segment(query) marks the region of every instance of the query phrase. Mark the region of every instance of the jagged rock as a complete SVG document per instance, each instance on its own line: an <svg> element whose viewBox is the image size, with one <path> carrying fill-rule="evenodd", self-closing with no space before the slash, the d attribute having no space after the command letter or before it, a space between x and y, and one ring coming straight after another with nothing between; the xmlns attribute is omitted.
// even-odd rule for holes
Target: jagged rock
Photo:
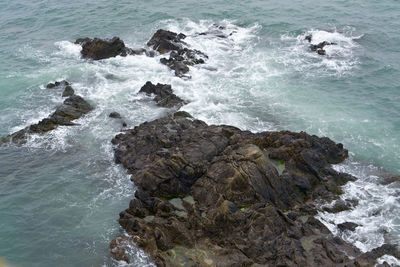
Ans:
<svg viewBox="0 0 400 267"><path fill-rule="evenodd" d="M344 211L349 210L352 208L353 204L351 201L345 201L341 199L337 199L332 207L324 207L323 210L332 213L338 213Z"/></svg>
<svg viewBox="0 0 400 267"><path fill-rule="evenodd" d="M309 42L313 41L312 40L312 35L310 34L311 35L307 35L305 38L305 40L307 40Z"/></svg>
<svg viewBox="0 0 400 267"><path fill-rule="evenodd" d="M186 43L182 41L186 36L182 33L178 34L173 32L167 31L160 29L153 36L147 44L155 50L162 54L170 52L169 58L161 58L160 62L175 71L175 75L179 77L183 77L189 71L189 67L198 64L203 64L208 57L203 53L201 51L189 49L186 47Z"/></svg>
<svg viewBox="0 0 400 267"><path fill-rule="evenodd" d="M62 97L68 97L74 95L75 92L74 91L72 87L68 85L69 86L66 86L63 92Z"/></svg>
<svg viewBox="0 0 400 267"><path fill-rule="evenodd" d="M95 60L99 60L117 56L125 56L129 54L134 54L139 51L134 50L127 48L122 40L117 37L113 37L112 39L102 39L96 38L92 39L88 38L81 38L76 40L74 44L80 44L82 47L81 53L84 58L89 58ZM143 51L139 53L144 53Z"/></svg>
<svg viewBox="0 0 400 267"><path fill-rule="evenodd" d="M155 50L159 52L161 54L167 53L174 50L178 50L182 48L183 48L183 44L182 40L186 38L186 36L185 35L181 33L179 34L161 29L159 29L152 37L148 42L147 45L151 47Z"/></svg>
<svg viewBox="0 0 400 267"><path fill-rule="evenodd" d="M51 114L48 118L43 119L36 124L31 125L6 137L1 139L0 143L12 142L18 144L22 144L26 142L27 136L29 134L42 134L52 130L56 128L61 125L64 126L70 126L77 125L71 121L81 117L86 114L93 109L91 105L85 100L81 97L77 95L72 95L65 100L62 105L58 106L55 112Z"/></svg>
<svg viewBox="0 0 400 267"><path fill-rule="evenodd" d="M311 44L310 47L311 51L315 51L320 55L326 55L326 51L323 48L328 45L336 45L336 43L333 43L325 41L323 42L319 42L321 43L314 45L316 44ZM311 36L309 41L310 43L311 41ZM307 38L308 36L305 38L308 40Z"/></svg>
<svg viewBox="0 0 400 267"><path fill-rule="evenodd" d="M343 251L355 257L361 255L357 249L333 237L325 226L313 217L311 201L318 199L335 199L340 191L340 186L355 178L348 175L336 172L330 165L344 160L348 154L341 144L336 144L327 138L320 138L303 133L283 132L267 132L256 134L228 126L209 126L201 121L175 114L151 122L147 122L116 136L112 141L115 146L115 160L127 169L138 188L128 209L120 213L119 223L133 237L135 243L149 253L158 266L192 265L197 266L333 266L341 265L354 266L355 260L349 259ZM287 215L281 210L290 210ZM369 265L374 262L368 258Z"/></svg>
<svg viewBox="0 0 400 267"><path fill-rule="evenodd" d="M148 81L140 90L139 93L145 93L148 95L154 94L155 96L154 101L156 102L158 106L170 108L176 106L180 106L184 104L184 101L173 93L171 86L172 85L163 84L159 84L155 85Z"/></svg>
<svg viewBox="0 0 400 267"><path fill-rule="evenodd" d="M122 118L120 114L117 112L111 112L109 115L110 118L114 118L121 119Z"/></svg>
<svg viewBox="0 0 400 267"><path fill-rule="evenodd" d="M345 222L337 225L340 230L343 231L347 230L352 231L354 231L359 225L355 223L349 222Z"/></svg>
<svg viewBox="0 0 400 267"><path fill-rule="evenodd" d="M68 81L64 80L60 81L56 81L55 83L51 83L47 84L46 88L50 89L61 86L68 86L71 84Z"/></svg>
<svg viewBox="0 0 400 267"><path fill-rule="evenodd" d="M165 58L160 59L160 62L175 71L175 75L179 77L183 77L189 70L189 66L200 64L204 64L206 62L203 60L209 57L200 51L196 50L192 50L185 48L179 50L171 52L169 59Z"/></svg>

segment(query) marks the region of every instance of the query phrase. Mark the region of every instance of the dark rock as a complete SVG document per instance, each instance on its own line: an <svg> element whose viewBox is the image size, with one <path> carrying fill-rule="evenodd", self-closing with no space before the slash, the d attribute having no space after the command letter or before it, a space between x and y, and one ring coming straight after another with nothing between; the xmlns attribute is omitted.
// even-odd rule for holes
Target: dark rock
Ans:
<svg viewBox="0 0 400 267"><path fill-rule="evenodd" d="M172 32L159 29L153 36L147 44L155 50L162 54L170 52L169 58L164 58L160 59L160 62L175 71L175 75L179 77L186 77L183 75L189 72L189 67L198 64L204 64L206 59L209 57L200 51L196 50L188 49L185 44L182 40L186 37L183 33L179 34Z"/></svg>
<svg viewBox="0 0 400 267"><path fill-rule="evenodd" d="M307 40L309 42L313 41L312 40L312 35L310 34L311 35L307 35L305 38L305 40Z"/></svg>
<svg viewBox="0 0 400 267"><path fill-rule="evenodd" d="M180 41L187 37L182 33L178 34L173 32L160 29L152 36L152 38L148 41L147 45L151 47L155 50L162 54L167 53L174 50L178 50L182 48L183 43L184 42Z"/></svg>
<svg viewBox="0 0 400 267"><path fill-rule="evenodd" d="M323 210L332 213L338 213L343 211L350 210L352 206L350 202L341 200L342 199L339 199L335 201L335 204L331 207L324 207Z"/></svg>
<svg viewBox="0 0 400 267"><path fill-rule="evenodd" d="M95 60L99 60L117 56L125 56L128 54L134 54L135 50L130 49L125 46L124 42L117 37L110 39L101 39L97 38L91 39L89 38L77 39L75 43L81 45L82 47L81 53L83 57Z"/></svg>
<svg viewBox="0 0 400 267"><path fill-rule="evenodd" d="M256 134L228 126L209 126L201 121L175 114L151 122L147 122L116 136L112 141L115 146L115 161L123 165L132 175L131 180L139 187L128 209L120 213L119 223L133 237L133 241L151 256L158 266L194 265L198 266L355 266L355 260L349 259L343 250L356 257L361 255L358 250L335 239L324 225L309 214L315 214L314 206L309 203L317 199L334 199L340 191L340 186L353 178L337 172L329 164L344 161L348 154L341 144L336 144L328 138L320 138L303 133L283 132L267 132ZM143 91L151 93L161 89L147 84ZM286 214L280 210L291 210ZM369 257L367 263L374 264Z"/></svg>
<svg viewBox="0 0 400 267"><path fill-rule="evenodd" d="M320 55L326 55L326 51L323 48L328 45L336 45L336 43L333 43L325 41L323 42L322 42L316 45L312 44L310 46L311 51L315 51ZM309 41L311 42L311 38ZM308 41L307 37L306 38Z"/></svg>
<svg viewBox="0 0 400 267"><path fill-rule="evenodd" d="M360 226L359 225L355 223L349 222L345 222L337 225L340 230L343 231L347 230L351 231L355 231L356 227Z"/></svg>
<svg viewBox="0 0 400 267"><path fill-rule="evenodd" d="M72 87L68 85L69 86L66 86L63 92L62 97L66 97L74 95L74 91Z"/></svg>
<svg viewBox="0 0 400 267"><path fill-rule="evenodd" d="M46 88L50 89L61 86L68 86L71 84L68 81L64 80L60 81L56 81L55 83L51 83L47 84Z"/></svg>
<svg viewBox="0 0 400 267"><path fill-rule="evenodd" d="M61 125L64 126L70 126L77 125L71 121L81 117L86 114L93 109L90 104L81 97L77 95L72 95L65 100L62 105L58 106L55 112L51 114L48 118L43 119L36 124L31 125L25 128L2 139L0 143L11 142L18 144L22 144L26 142L27 136L29 134L42 134L52 130L56 128Z"/></svg>
<svg viewBox="0 0 400 267"><path fill-rule="evenodd" d="M55 84L54 83L50 83L48 84L47 84L46 88L50 89L55 87Z"/></svg>
<svg viewBox="0 0 400 267"><path fill-rule="evenodd" d="M155 96L154 101L156 102L158 106L170 108L176 106L180 106L184 104L184 101L173 93L171 86L172 85L163 84L159 84L155 85L148 81L140 90L139 93L145 93L148 95L154 94Z"/></svg>
<svg viewBox="0 0 400 267"><path fill-rule="evenodd" d="M109 115L110 118L114 118L121 119L122 118L120 114L117 112L111 112Z"/></svg>
<svg viewBox="0 0 400 267"><path fill-rule="evenodd" d="M176 112L172 115L175 117L179 117L194 118L187 112L183 111L180 111Z"/></svg>
<svg viewBox="0 0 400 267"><path fill-rule="evenodd" d="M189 66L200 64L205 64L205 59L209 57L200 51L185 48L177 51L171 51L169 59L165 58L160 59L160 62L175 71L175 75L179 77L183 77L189 70Z"/></svg>

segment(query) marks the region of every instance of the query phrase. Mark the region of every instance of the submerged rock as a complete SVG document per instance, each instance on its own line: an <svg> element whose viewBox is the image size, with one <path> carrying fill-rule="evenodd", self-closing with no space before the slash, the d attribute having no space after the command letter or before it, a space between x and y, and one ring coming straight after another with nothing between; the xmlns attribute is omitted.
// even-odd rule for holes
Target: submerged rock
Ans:
<svg viewBox="0 0 400 267"><path fill-rule="evenodd" d="M11 142L18 144L22 144L26 142L27 136L29 134L42 134L52 130L56 128L61 125L64 126L70 126L77 125L71 121L81 117L86 114L94 108L85 100L81 97L77 95L72 95L65 100L62 105L58 106L55 112L48 117L40 121L36 124L31 125L2 139L0 143Z"/></svg>
<svg viewBox="0 0 400 267"><path fill-rule="evenodd" d="M328 45L336 45L336 43L332 43L327 41L323 41L318 44L311 44L310 47L311 51L315 51L320 55L326 55L326 51L323 48ZM311 42L311 36L310 39L307 39L308 35L307 37L306 35L306 40L310 40L308 41Z"/></svg>
<svg viewBox="0 0 400 267"><path fill-rule="evenodd" d="M349 222L345 222L337 225L340 230L343 231L347 230L351 231L355 231L355 230L359 225L355 223Z"/></svg>
<svg viewBox="0 0 400 267"><path fill-rule="evenodd" d="M308 214L316 213L309 202L318 199L334 199L341 191L339 187L354 178L346 174L336 172L330 165L344 160L349 155L341 144L336 144L327 138L320 138L303 133L283 132L267 132L256 134L228 126L210 126L201 121L187 118L187 114L177 114L142 124L115 137L112 141L115 146L115 161L123 165L132 175L131 180L139 187L128 209L120 213L119 223L132 236L135 243L149 253L158 266L192 265L197 266L335 266L339 264L350 266L358 265L357 260L350 260L342 250L351 255L357 256L361 253L350 245L337 241L323 224ZM280 171L277 162L285 167ZM290 211L287 217L284 211Z"/></svg>
<svg viewBox="0 0 400 267"><path fill-rule="evenodd" d="M145 93L148 95L154 94L155 96L154 100L157 104L159 106L169 108L176 106L178 107L184 104L184 101L173 93L171 86L172 85L158 83L157 85L152 84L149 80L140 90L139 93Z"/></svg>
<svg viewBox="0 0 400 267"><path fill-rule="evenodd" d="M92 39L88 38L81 38L76 40L74 44L80 44L82 47L81 53L82 57L91 59L95 60L99 60L119 56L125 56L129 54L144 53L142 50L134 50L127 48L122 40L117 37L113 37L112 39L104 39L96 38Z"/></svg>

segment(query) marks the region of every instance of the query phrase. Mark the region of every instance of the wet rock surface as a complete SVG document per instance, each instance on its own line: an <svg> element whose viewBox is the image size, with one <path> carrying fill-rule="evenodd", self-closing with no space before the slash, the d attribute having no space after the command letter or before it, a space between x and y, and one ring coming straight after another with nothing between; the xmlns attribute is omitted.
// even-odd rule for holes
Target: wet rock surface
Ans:
<svg viewBox="0 0 400 267"><path fill-rule="evenodd" d="M324 41L317 44L311 44L310 47L311 51L314 51L320 55L326 55L326 50L324 50L324 47L330 45L336 45L336 43L328 42L329 41ZM312 41L312 35L307 35L304 39L311 43Z"/></svg>
<svg viewBox="0 0 400 267"><path fill-rule="evenodd" d="M355 231L355 230L359 225L355 223L349 222L345 222L337 225L340 230L343 231L349 230L350 231Z"/></svg>
<svg viewBox="0 0 400 267"><path fill-rule="evenodd" d="M64 80L60 81L56 81L55 83L48 83L46 86L47 89L50 89L62 86L63 87L69 86L71 84L68 81Z"/></svg>
<svg viewBox="0 0 400 267"><path fill-rule="evenodd" d="M141 54L145 52L145 50L134 50L126 47L124 43L121 39L117 37L113 37L112 39L104 39L96 38L92 39L88 38L81 38L76 40L74 44L80 44L82 47L81 53L82 57L90 59L97 60L105 59L118 56L126 56L130 54Z"/></svg>
<svg viewBox="0 0 400 267"><path fill-rule="evenodd" d="M72 87L68 85L69 86L66 86L63 92L62 97L68 97L74 95L75 92L74 91Z"/></svg>
<svg viewBox="0 0 400 267"><path fill-rule="evenodd" d="M6 137L1 139L0 143L4 143L11 142L18 144L22 144L26 142L29 134L42 134L55 129L59 126L70 126L77 125L72 121L81 117L91 111L93 108L88 102L81 97L77 95L73 95L66 98L63 104L57 107L55 112L48 117L40 121L36 124L31 125Z"/></svg>
<svg viewBox="0 0 400 267"><path fill-rule="evenodd" d="M189 66L200 64L204 64L208 56L200 51L188 48L186 43L182 40L187 36L181 33L179 34L169 31L159 29L148 42L147 45L151 47L157 51L161 54L170 53L168 58L161 58L160 61L163 64L167 66L174 71L176 76L181 77L185 77L185 74L190 71Z"/></svg>
<svg viewBox="0 0 400 267"><path fill-rule="evenodd" d="M154 94L155 96L153 100L157 103L158 106L169 108L176 107L178 107L184 104L184 101L173 93L171 85L158 83L157 85L152 84L149 80L140 90L139 93L147 93L145 94L150 95Z"/></svg>
<svg viewBox="0 0 400 267"><path fill-rule="evenodd" d="M117 112L111 112L109 115L110 119L111 118L121 119L123 117Z"/></svg>
<svg viewBox="0 0 400 267"><path fill-rule="evenodd" d="M115 137L112 141L115 146L115 160L127 169L138 188L128 209L120 213L119 223L132 236L130 240L148 252L158 266L372 266L379 253L396 252L382 249L372 256L363 255L354 247L331 235L328 229L314 217L316 210L312 203L316 199L335 199L341 192L340 186L353 179L350 175L336 172L330 165L344 160L348 154L341 144L336 144L327 138L320 138L303 133L283 132L267 132L256 134L228 126L210 126L185 114L178 113L151 122L147 122ZM122 247L118 248L117 239L112 242L113 250L121 256ZM355 256L352 260L345 255Z"/></svg>

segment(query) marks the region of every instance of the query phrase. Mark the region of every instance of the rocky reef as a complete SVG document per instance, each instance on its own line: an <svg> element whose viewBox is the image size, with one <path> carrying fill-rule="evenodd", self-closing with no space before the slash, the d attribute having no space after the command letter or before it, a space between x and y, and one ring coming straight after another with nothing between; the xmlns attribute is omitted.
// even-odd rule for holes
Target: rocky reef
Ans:
<svg viewBox="0 0 400 267"><path fill-rule="evenodd" d="M386 245L373 253L363 255L354 247L331 235L328 229L314 217L317 211L312 202L320 199L331 200L341 193L340 186L353 179L350 175L336 172L330 164L342 162L348 154L341 144L335 144L331 139L286 131L278 132L265 132L256 134L229 126L210 126L184 112L180 112L144 124L115 137L112 141L115 146L115 161L123 165L131 175L131 179L138 187L134 198L125 211L121 212L119 222L131 237L121 236L113 240L110 245L112 254L119 260L130 261L123 248L132 241L150 254L157 266L352 266L371 266L378 257L389 252L398 255L394 247Z"/></svg>
<svg viewBox="0 0 400 267"><path fill-rule="evenodd" d="M91 111L93 108L87 101L80 96L74 94L74 91L70 85L68 81L62 81L60 82L50 83L45 87L50 89L62 87L64 90L62 94L63 97L68 97L61 105L57 107L55 112L54 112L46 118L43 119L36 124L31 125L23 129L11 134L6 137L0 139L0 143L7 143L12 142L16 144L22 144L26 143L29 134L43 134L50 131L55 129L59 126L72 126L77 125L72 121L81 117Z"/></svg>

